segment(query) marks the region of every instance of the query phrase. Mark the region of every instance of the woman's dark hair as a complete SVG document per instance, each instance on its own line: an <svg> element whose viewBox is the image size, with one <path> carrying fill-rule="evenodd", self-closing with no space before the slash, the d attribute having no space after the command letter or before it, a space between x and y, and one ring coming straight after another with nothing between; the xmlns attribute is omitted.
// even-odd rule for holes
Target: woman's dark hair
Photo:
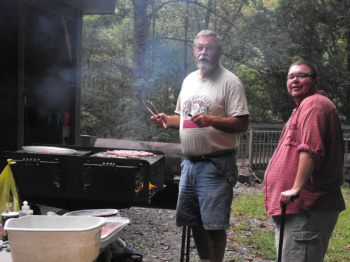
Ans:
<svg viewBox="0 0 350 262"><path fill-rule="evenodd" d="M318 71L316 66L312 63L306 60L299 60L291 64L288 71L289 71L292 66L297 65L307 65L305 66L309 67L310 71L310 75L314 77L314 78L318 77Z"/></svg>

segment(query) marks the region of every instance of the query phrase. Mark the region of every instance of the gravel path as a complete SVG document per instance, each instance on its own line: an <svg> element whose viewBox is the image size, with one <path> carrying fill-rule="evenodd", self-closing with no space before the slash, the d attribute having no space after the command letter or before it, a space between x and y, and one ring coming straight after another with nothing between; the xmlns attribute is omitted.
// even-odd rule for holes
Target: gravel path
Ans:
<svg viewBox="0 0 350 262"><path fill-rule="evenodd" d="M119 209L121 216L130 218L131 223L123 229L122 238L126 245L132 249L135 254L142 254L144 262L151 262L180 261L182 228L175 226L175 210L166 209L146 208L132 207L131 209ZM246 251L255 247L240 246L234 249L227 249L225 253L225 257L224 261L228 262L235 261L244 261L265 262L269 261L258 258L249 256ZM252 194L262 191L261 185L247 187L242 184L238 183L234 190L234 195ZM190 261L200 261L192 238L191 237L190 254ZM253 221L253 223L265 223L262 227L266 230L273 230L272 225L267 221ZM242 222L242 217L231 216L231 224ZM235 245L233 233L228 234L228 244ZM243 260L236 260L233 258L238 256L247 258Z"/></svg>

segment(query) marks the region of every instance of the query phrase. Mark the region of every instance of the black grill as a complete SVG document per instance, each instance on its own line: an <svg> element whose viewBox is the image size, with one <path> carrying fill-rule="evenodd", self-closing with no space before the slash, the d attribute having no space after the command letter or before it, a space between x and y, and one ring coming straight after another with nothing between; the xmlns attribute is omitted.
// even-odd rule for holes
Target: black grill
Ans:
<svg viewBox="0 0 350 262"><path fill-rule="evenodd" d="M22 150L14 152L1 152L0 159L4 168L7 163L7 159L11 159L17 163L11 166L18 190L21 199L41 205L47 205L69 210L74 210L88 208L121 208L131 206L140 203L150 203L152 196L158 191L163 191L164 175L164 155L161 151L146 150L155 154L154 156L128 159L96 157L91 156L96 153L105 152L112 149L98 147L60 146L76 150L77 154L71 155L33 153ZM149 183L156 187L149 189ZM114 148L119 151L123 148Z"/></svg>

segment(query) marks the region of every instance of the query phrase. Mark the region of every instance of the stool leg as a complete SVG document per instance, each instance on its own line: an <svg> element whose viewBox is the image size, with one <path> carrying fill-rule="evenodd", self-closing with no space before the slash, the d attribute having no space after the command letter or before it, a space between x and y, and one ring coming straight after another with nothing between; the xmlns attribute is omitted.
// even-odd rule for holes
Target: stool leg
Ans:
<svg viewBox="0 0 350 262"><path fill-rule="evenodd" d="M186 262L189 262L190 261L189 257L190 253L190 242L191 228L192 227L188 226L187 236L187 240L186 253Z"/></svg>
<svg viewBox="0 0 350 262"><path fill-rule="evenodd" d="M186 232L186 226L183 226L182 235L181 251L181 253L180 262L184 262L184 250L185 246Z"/></svg>

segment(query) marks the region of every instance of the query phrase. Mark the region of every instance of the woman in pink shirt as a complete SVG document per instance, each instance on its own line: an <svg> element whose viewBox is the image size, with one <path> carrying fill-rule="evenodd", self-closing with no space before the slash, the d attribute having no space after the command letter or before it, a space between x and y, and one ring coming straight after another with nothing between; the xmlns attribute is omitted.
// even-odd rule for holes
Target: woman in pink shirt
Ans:
<svg viewBox="0 0 350 262"><path fill-rule="evenodd" d="M326 97L324 92L318 90L319 78L316 66L307 61L297 61L290 66L286 88L297 104L281 135L279 144L270 162L265 174L264 187L265 212L273 218L276 234L275 239L277 245L279 241L279 231L281 220L281 203L288 204L287 208L283 244L282 261L323 261L329 242L340 212L346 208L340 187L343 183L343 164L344 152L341 125L336 108L332 102ZM300 194L300 198L293 203L290 197L295 194Z"/></svg>

